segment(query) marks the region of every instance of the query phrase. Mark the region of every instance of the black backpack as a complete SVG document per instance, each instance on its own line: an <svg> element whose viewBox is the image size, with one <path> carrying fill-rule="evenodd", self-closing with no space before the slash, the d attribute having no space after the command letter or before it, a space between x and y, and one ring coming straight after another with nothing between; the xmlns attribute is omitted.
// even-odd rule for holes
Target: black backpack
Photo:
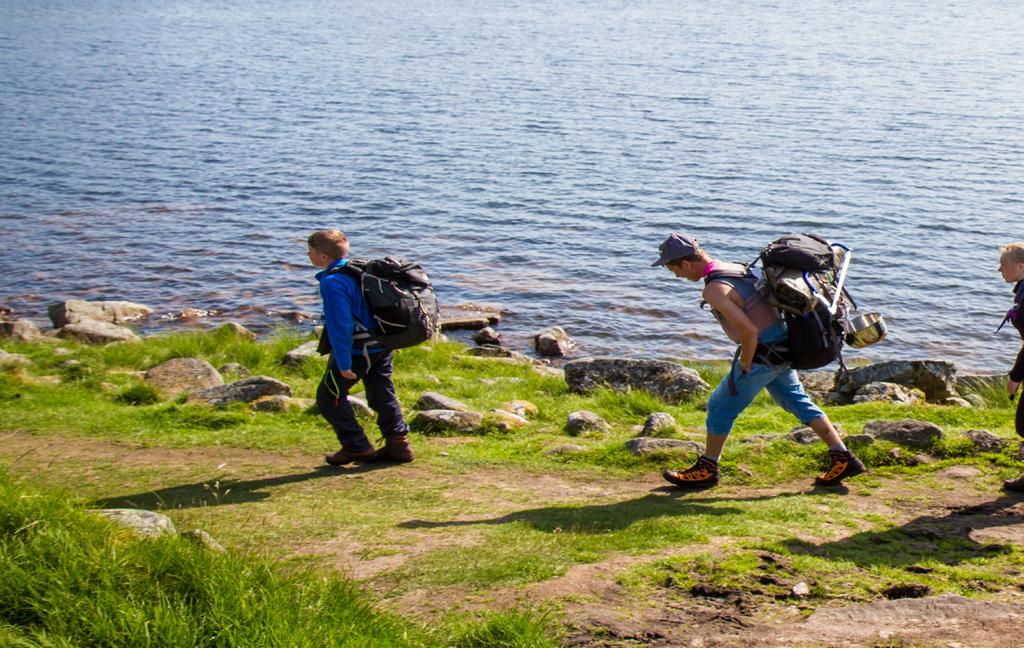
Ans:
<svg viewBox="0 0 1024 648"><path fill-rule="evenodd" d="M844 367L841 354L845 336L843 324L847 305L857 306L843 285L838 285L840 269L848 248L810 234L792 234L777 239L764 248L758 258L763 274L763 280L758 286L769 301L781 311L788 328L786 356L794 369L804 370L821 368L836 360ZM831 313L827 303L837 305Z"/></svg>
<svg viewBox="0 0 1024 648"><path fill-rule="evenodd" d="M744 272L717 271L710 274L709 279L720 277L744 278L751 281L767 302L779 310L787 325L788 337L786 342L760 351L763 358L789 362L794 369L803 370L821 368L838 359L844 367L841 355L845 334L842 323L847 301L855 306L848 292L836 285L842 260L848 249L813 235L794 234L782 237L765 247L755 261L747 265ZM840 290L839 306L833 314L821 299L832 302Z"/></svg>
<svg viewBox="0 0 1024 648"><path fill-rule="evenodd" d="M373 343L388 349L398 349L414 346L436 336L440 329L440 318L438 305L428 275L419 264L397 257L388 256L380 259L368 260L350 259L345 265L332 269L332 273L346 273L355 279L368 306L374 322L374 328L367 332ZM321 337L318 350L322 355L330 352L330 343L325 329Z"/></svg>

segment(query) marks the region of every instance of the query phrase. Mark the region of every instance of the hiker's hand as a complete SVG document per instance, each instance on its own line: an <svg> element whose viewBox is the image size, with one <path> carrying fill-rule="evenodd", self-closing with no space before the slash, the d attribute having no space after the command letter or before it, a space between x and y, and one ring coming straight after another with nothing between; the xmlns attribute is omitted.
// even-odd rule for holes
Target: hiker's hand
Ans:
<svg viewBox="0 0 1024 648"><path fill-rule="evenodd" d="M349 369L344 371L339 371L339 375L349 380L357 380L357 375Z"/></svg>
<svg viewBox="0 0 1024 648"><path fill-rule="evenodd" d="M1008 395L1012 401L1018 390L1020 383L1015 381L1009 380L1007 385Z"/></svg>
<svg viewBox="0 0 1024 648"><path fill-rule="evenodd" d="M750 372L752 368L752 362L744 362L741 360L739 364L741 373L745 374Z"/></svg>

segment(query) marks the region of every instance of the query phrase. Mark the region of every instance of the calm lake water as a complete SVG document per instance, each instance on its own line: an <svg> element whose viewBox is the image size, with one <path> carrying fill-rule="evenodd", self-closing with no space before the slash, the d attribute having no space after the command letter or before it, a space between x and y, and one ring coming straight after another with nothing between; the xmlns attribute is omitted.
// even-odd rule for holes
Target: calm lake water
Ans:
<svg viewBox="0 0 1024 648"><path fill-rule="evenodd" d="M731 349L708 314L697 309L699 289L649 265L663 236L675 229L693 234L717 257L746 262L769 240L793 230L820 233L855 250L849 287L864 309L883 312L891 329L887 342L847 358L936 358L983 370L1006 369L1018 346L1014 330L993 334L1010 297L997 272L998 244L1024 238L1024 23L1019 2L645 1L477 1L0 0L0 229L0 305L43 323L46 303L62 298L129 299L157 308L149 330L168 325L163 317L193 306L266 330L282 319L266 312L319 310L303 238L314 229L337 226L351 235L354 256L403 255L423 262L445 303L476 301L508 309L500 329L514 348L546 325L561 324L582 343L580 354L694 358L728 354Z"/></svg>

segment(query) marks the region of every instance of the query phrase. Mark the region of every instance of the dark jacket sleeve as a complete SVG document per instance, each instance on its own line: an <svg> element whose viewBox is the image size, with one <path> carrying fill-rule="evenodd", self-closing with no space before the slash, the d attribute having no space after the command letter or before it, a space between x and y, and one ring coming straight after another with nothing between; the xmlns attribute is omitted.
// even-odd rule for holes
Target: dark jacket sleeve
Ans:
<svg viewBox="0 0 1024 648"><path fill-rule="evenodd" d="M1009 379L1015 382L1020 382L1024 381L1024 344L1019 351L1014 365L1009 374Z"/></svg>

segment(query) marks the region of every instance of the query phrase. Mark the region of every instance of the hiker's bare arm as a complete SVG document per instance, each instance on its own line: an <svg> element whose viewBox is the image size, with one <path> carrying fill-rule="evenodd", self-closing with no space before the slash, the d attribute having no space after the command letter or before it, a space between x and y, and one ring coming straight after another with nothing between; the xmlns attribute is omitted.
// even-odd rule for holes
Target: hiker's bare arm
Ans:
<svg viewBox="0 0 1024 648"><path fill-rule="evenodd" d="M741 371L746 372L750 370L755 356L758 339L758 329L754 323L743 310L740 296L732 287L723 282L712 282L705 287L704 298L712 308L719 312L739 338L741 348L739 360Z"/></svg>

